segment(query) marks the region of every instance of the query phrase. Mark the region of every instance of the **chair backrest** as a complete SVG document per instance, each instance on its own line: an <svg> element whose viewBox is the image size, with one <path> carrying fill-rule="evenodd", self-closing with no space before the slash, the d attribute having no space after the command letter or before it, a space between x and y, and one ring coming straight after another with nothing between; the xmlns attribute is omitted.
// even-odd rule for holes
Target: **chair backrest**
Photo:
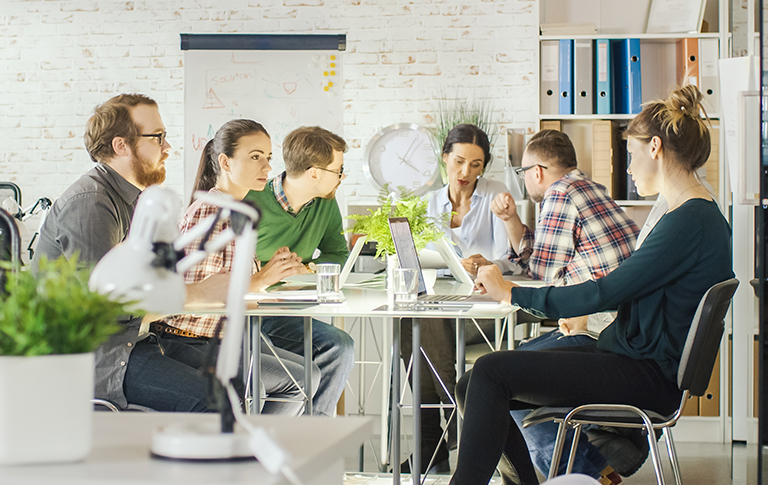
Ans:
<svg viewBox="0 0 768 485"><path fill-rule="evenodd" d="M0 208L0 261L10 261L15 264L21 264L21 240L18 227L14 218L4 210ZM4 294L6 281L5 270L0 267L0 295Z"/></svg>
<svg viewBox="0 0 768 485"><path fill-rule="evenodd" d="M703 296L693 318L681 357L678 373L678 385L681 390L689 390L692 395L699 396L703 395L709 383L724 329L724 319L739 283L738 279L733 278L712 286Z"/></svg>
<svg viewBox="0 0 768 485"><path fill-rule="evenodd" d="M14 199L17 204L22 205L22 197L21 190L18 185L12 182L0 182L0 203L4 200L9 197Z"/></svg>

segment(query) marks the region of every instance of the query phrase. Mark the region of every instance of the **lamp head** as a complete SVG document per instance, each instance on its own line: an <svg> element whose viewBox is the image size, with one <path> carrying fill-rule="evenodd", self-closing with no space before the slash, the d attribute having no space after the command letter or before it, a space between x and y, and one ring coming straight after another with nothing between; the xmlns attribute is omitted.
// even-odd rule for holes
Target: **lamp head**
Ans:
<svg viewBox="0 0 768 485"><path fill-rule="evenodd" d="M99 261L91 275L89 282L90 290L109 295L120 302L136 301L135 307L150 313L163 314L179 313L183 308L185 300L185 287L182 275L161 265L153 264L157 257L155 250L156 246L171 245L178 234L177 222L181 209L180 199L171 190L156 186L151 186L140 195L127 238L111 250Z"/></svg>

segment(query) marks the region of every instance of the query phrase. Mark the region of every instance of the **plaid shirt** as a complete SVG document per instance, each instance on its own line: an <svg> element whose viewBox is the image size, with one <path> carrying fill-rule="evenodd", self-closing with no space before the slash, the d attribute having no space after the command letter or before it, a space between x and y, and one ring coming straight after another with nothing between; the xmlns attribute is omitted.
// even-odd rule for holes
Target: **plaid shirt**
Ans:
<svg viewBox="0 0 768 485"><path fill-rule="evenodd" d="M548 188L540 205L540 213L535 233L527 227L521 240L519 255L511 251L508 258L518 263L531 278L544 281L549 285L570 285L605 276L615 268L632 253L638 232L636 225L605 191L604 187L592 181L580 170L574 169Z"/></svg>
<svg viewBox="0 0 768 485"><path fill-rule="evenodd" d="M297 212L294 209L290 204L284 191L283 186L283 182L287 174L284 172L273 179L269 181L270 186L272 189L276 199L282 208L288 213L295 216L304 209L313 205L316 199L312 199L308 202Z"/></svg>
<svg viewBox="0 0 768 485"><path fill-rule="evenodd" d="M231 273L234 258L235 240L228 242L223 249L209 255L186 272L184 278L186 284L198 283L215 274L224 273ZM171 317L164 319L166 324L201 336L212 337L219 322L222 317L218 315L208 315L198 316L186 314ZM219 207L197 199L188 209L181 219L178 230L183 234L209 216L218 213ZM228 218L218 221L211 235L211 239L216 238L218 234L230 227L230 220ZM202 235L184 248L187 255L195 251L199 246L203 239ZM210 193L222 193L217 189L210 189ZM252 269L252 274L258 270L254 262Z"/></svg>

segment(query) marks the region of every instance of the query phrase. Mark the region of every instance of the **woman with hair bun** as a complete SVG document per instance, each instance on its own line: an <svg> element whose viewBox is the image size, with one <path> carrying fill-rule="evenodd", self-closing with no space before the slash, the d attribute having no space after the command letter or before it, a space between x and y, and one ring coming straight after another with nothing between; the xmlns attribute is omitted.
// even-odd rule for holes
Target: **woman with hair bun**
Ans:
<svg viewBox="0 0 768 485"><path fill-rule="evenodd" d="M713 285L733 277L730 249L731 230L712 197L694 173L707 161L711 147L707 120L700 117L702 95L694 85L687 85L673 92L666 100L651 102L630 122L626 134L631 161L628 169L641 196L661 194L670 206L638 249L614 271L600 279L566 287L524 288L503 280L496 266L481 267L475 285L496 299L551 318L564 318L618 308L617 318L601 333L596 345L529 352L497 352L483 356L476 363L469 379L457 383L457 397L465 418L457 466L451 484L487 484L498 462L504 483L534 484L538 481L526 444L509 411L547 406L575 406L594 402L629 404L666 415L676 410L682 396L675 379L690 324L702 296Z"/></svg>

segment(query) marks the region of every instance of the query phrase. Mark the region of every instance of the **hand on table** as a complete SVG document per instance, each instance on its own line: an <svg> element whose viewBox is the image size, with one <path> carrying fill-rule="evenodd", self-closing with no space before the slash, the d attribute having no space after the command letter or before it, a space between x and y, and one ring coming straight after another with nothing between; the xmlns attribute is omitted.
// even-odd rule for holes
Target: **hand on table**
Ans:
<svg viewBox="0 0 768 485"><path fill-rule="evenodd" d="M489 265L478 267L478 274L475 280L475 286L481 293L490 295L494 300L505 303L511 303L511 294L510 292L512 288L518 286L511 282L503 279L500 269L496 265Z"/></svg>
<svg viewBox="0 0 768 485"><path fill-rule="evenodd" d="M302 263L300 258L286 247L282 247L277 251L269 262L261 268L261 270L252 277L251 291L259 291L290 276L307 271Z"/></svg>
<svg viewBox="0 0 768 485"><path fill-rule="evenodd" d="M461 263L465 270L472 275L476 275L480 266L488 265L492 263L479 254L475 254L461 260Z"/></svg>
<svg viewBox="0 0 768 485"><path fill-rule="evenodd" d="M505 222L518 218L515 201L511 194L507 193L501 193L496 196L491 203L491 211L500 219Z"/></svg>

